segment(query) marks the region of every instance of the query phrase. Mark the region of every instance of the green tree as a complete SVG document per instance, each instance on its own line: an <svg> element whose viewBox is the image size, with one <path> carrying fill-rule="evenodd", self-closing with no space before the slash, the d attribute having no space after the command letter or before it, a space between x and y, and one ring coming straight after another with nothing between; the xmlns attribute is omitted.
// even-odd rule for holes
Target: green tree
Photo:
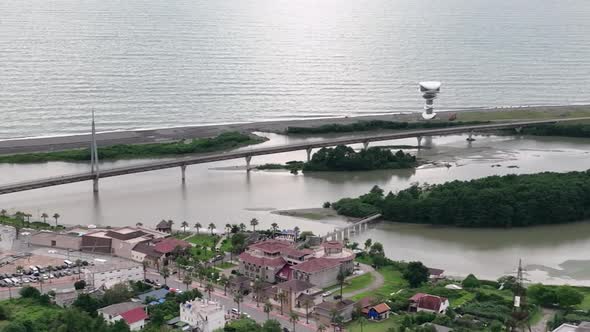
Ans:
<svg viewBox="0 0 590 332"><path fill-rule="evenodd" d="M56 229L58 225L58 220L60 217L61 216L57 213L56 213L52 216L55 220L55 225Z"/></svg>
<svg viewBox="0 0 590 332"><path fill-rule="evenodd" d="M305 308L306 312L306 323L309 324L309 313L310 315L309 309L313 307L314 306L314 302L313 301L309 299L305 299L303 302L303 307Z"/></svg>
<svg viewBox="0 0 590 332"><path fill-rule="evenodd" d="M216 227L214 223L210 223L208 226L208 230L209 229L212 236L213 236L213 232L216 228Z"/></svg>
<svg viewBox="0 0 590 332"><path fill-rule="evenodd" d="M289 320L292 324L293 328L293 332L295 332L296 328L296 324L299 320L299 318L298 314L292 311L291 311L289 316Z"/></svg>
<svg viewBox="0 0 590 332"><path fill-rule="evenodd" d="M240 303L243 302L243 295L239 292L238 292L234 295L233 299L236 304L237 304L237 308L240 313Z"/></svg>
<svg viewBox="0 0 590 332"><path fill-rule="evenodd" d="M83 293L80 293L72 305L77 308L81 310L86 312L92 316L96 316L97 315L96 310L101 307L101 303L91 295Z"/></svg>
<svg viewBox="0 0 590 332"><path fill-rule="evenodd" d="M183 229L183 233L186 233L186 228L190 226L189 225L187 221L183 221L181 224L181 226Z"/></svg>
<svg viewBox="0 0 590 332"><path fill-rule="evenodd" d="M571 286L565 285L557 287L556 291L555 291L558 303L562 307L569 308L576 305L581 304L585 296L580 292Z"/></svg>
<svg viewBox="0 0 590 332"><path fill-rule="evenodd" d="M167 285L167 279L170 275L170 271L168 267L164 267L160 272L160 274L164 280L164 284Z"/></svg>
<svg viewBox="0 0 590 332"><path fill-rule="evenodd" d="M342 299L343 293L343 287L347 274L345 270L341 266L338 273L337 278L340 288L340 301L343 301L343 297Z"/></svg>
<svg viewBox="0 0 590 332"><path fill-rule="evenodd" d="M205 289L209 296L209 300L211 300L211 294L214 290L214 288L213 284L209 283L208 283L205 288Z"/></svg>
<svg viewBox="0 0 590 332"><path fill-rule="evenodd" d="M264 312L267 314L267 320L271 319L270 318L270 314L273 308L271 303L267 300L266 300L263 307Z"/></svg>
<svg viewBox="0 0 590 332"><path fill-rule="evenodd" d="M254 294L257 307L259 307L260 300L262 295L263 286L263 282L257 278L254 282L253 287Z"/></svg>
<svg viewBox="0 0 590 332"><path fill-rule="evenodd" d="M529 298L533 302L538 304L542 306L551 306L558 303L556 292L553 288L545 286L541 284L535 284L527 287L527 294Z"/></svg>
<svg viewBox="0 0 590 332"><path fill-rule="evenodd" d="M369 255L374 256L378 256L376 255L382 256L386 255L384 253L383 245L381 243L377 242L376 242L374 243L373 243L369 252Z"/></svg>
<svg viewBox="0 0 590 332"><path fill-rule="evenodd" d="M187 274L184 275L183 280L183 285L184 283L186 287L186 291L188 291L190 286L191 286L193 280L192 279L191 275L187 273Z"/></svg>
<svg viewBox="0 0 590 332"><path fill-rule="evenodd" d="M50 217L49 216L47 213L43 212L41 215L41 219L42 218L44 223L46 223L46 219Z"/></svg>
<svg viewBox="0 0 590 332"><path fill-rule="evenodd" d="M24 286L19 292L19 293L22 298L26 298L37 299L39 298L41 294L39 290L33 287L29 286Z"/></svg>
<svg viewBox="0 0 590 332"><path fill-rule="evenodd" d="M480 282L473 274L469 274L462 282L462 286L465 288L469 289L473 289L478 287L480 286Z"/></svg>
<svg viewBox="0 0 590 332"><path fill-rule="evenodd" d="M74 288L77 290L81 290L85 288L86 287L86 283L85 280L79 280L74 283Z"/></svg>
<svg viewBox="0 0 590 332"><path fill-rule="evenodd" d="M252 226L253 230L254 233L256 231L256 227L259 223L259 222L256 218L252 218L254 219L251 219L250 224Z"/></svg>
<svg viewBox="0 0 590 332"><path fill-rule="evenodd" d="M429 276L428 269L420 262L410 262L407 266L403 273L403 277L409 282L410 287L414 288L418 287L427 281Z"/></svg>
<svg viewBox="0 0 590 332"><path fill-rule="evenodd" d="M269 320L265 321L262 327L262 331L265 332L281 332L282 330L281 326L279 322L273 319L274 320Z"/></svg>
<svg viewBox="0 0 590 332"><path fill-rule="evenodd" d="M277 295L280 305L280 310L282 316L283 314L283 309L284 303L285 303L287 299L287 295L284 291L280 291L278 295Z"/></svg>
<svg viewBox="0 0 590 332"><path fill-rule="evenodd" d="M273 237L274 238L278 229L278 224L275 222L274 221L271 225Z"/></svg>
<svg viewBox="0 0 590 332"><path fill-rule="evenodd" d="M364 326L367 322L367 320L365 316L364 315L360 315L362 316L358 318L358 320L360 327L360 332L363 332L363 328Z"/></svg>
<svg viewBox="0 0 590 332"><path fill-rule="evenodd" d="M197 231L197 235L199 235L199 231L201 227L202 229L202 227L201 223L197 222L198 223L195 223L194 227L195 227Z"/></svg>

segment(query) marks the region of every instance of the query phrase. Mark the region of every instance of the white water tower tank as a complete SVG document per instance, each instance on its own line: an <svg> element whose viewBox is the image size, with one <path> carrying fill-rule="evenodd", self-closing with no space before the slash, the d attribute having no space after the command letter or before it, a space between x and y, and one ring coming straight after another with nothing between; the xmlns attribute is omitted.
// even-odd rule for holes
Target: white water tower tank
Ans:
<svg viewBox="0 0 590 332"><path fill-rule="evenodd" d="M425 101L424 112L423 110L422 116L425 120L429 120L436 117L436 113L434 113L433 100L438 96L436 95L440 92L441 82L435 81L425 81L419 83L419 88Z"/></svg>

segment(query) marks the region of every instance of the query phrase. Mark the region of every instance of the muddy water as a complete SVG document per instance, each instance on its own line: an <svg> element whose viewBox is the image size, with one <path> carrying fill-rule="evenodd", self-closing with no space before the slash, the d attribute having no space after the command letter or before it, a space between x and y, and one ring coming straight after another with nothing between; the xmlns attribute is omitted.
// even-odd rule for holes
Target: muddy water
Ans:
<svg viewBox="0 0 590 332"><path fill-rule="evenodd" d="M283 228L298 226L321 234L347 223L339 218L312 220L271 214L273 210L319 207L323 202L367 192L375 183L387 190L399 190L414 182L438 183L456 179L469 179L498 174L583 170L590 168L590 139L538 138L497 136L479 137L469 145L463 135L430 138L422 142L428 149L413 152L425 159L435 161L435 165L425 165L415 170L395 170L354 173L330 173L295 175L280 171L255 171L248 174L240 168L245 162L238 160L191 166L187 170L187 182L181 182L179 169L157 171L100 180L100 194L93 195L90 182L78 183L0 196L0 208L28 211L34 215L60 213L62 222L70 224L131 225L140 222L151 226L163 218L183 222L207 224L213 221L220 229L227 223L247 223L253 217L258 218L264 228L275 221ZM590 242L590 223L506 230L439 228L417 225L383 224L359 237L359 243L368 237L383 243L389 257L401 260L421 260L430 266L442 268L452 275L463 275L471 272L490 278L512 271L521 257L529 268L529 279L550 282L568 282L572 284L590 284L590 261L586 261ZM88 164L56 163L34 165L0 165L0 183L78 172L88 169ZM255 157L252 162L256 164L305 159L305 152L294 152L267 156ZM272 139L263 145L292 143L320 138L292 138L266 133ZM115 167L144 161L103 162L102 168ZM416 145L415 139L381 143L385 145L401 144Z"/></svg>

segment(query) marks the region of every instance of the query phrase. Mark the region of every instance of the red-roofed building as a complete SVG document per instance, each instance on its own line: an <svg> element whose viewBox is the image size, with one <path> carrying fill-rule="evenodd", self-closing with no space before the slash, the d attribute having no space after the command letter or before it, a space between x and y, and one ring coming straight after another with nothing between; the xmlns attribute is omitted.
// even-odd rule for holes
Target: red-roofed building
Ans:
<svg viewBox="0 0 590 332"><path fill-rule="evenodd" d="M293 276L295 279L309 282L321 288L327 287L335 284L339 272L341 268L341 261L334 259L324 258L322 257L308 260L292 267L293 271Z"/></svg>
<svg viewBox="0 0 590 332"><path fill-rule="evenodd" d="M164 254L168 254L172 252L178 247L183 248L181 249L190 248L191 244L185 241L171 237L168 238L165 238L158 241L154 241L155 245L154 246L154 250L157 252Z"/></svg>
<svg viewBox="0 0 590 332"><path fill-rule="evenodd" d="M139 307L122 313L120 315L123 320L129 325L131 331L135 331L140 330L145 326L145 320L149 317L143 307Z"/></svg>
<svg viewBox="0 0 590 332"><path fill-rule="evenodd" d="M369 306L365 308L363 308L361 312L365 315L366 315L368 319L375 320L381 320L386 319L388 318L391 311L391 308L385 303L381 303L374 306Z"/></svg>
<svg viewBox="0 0 590 332"><path fill-rule="evenodd" d="M440 314L444 314L449 306L449 302L447 298L427 294L423 293L417 293L409 299L410 303L410 311L419 312L423 311L428 312Z"/></svg>

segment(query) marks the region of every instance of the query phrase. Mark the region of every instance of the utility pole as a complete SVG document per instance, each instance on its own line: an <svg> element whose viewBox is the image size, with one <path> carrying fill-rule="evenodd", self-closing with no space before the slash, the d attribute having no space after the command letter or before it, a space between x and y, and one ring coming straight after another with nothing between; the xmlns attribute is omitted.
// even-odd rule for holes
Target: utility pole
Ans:
<svg viewBox="0 0 590 332"><path fill-rule="evenodd" d="M96 136L95 121L95 113L93 108L92 112L91 133L91 147L90 151L91 155L91 173L93 176L93 192L98 192L99 167L98 162L99 162L98 155Z"/></svg>
<svg viewBox="0 0 590 332"><path fill-rule="evenodd" d="M524 282L525 280L524 275L526 272L523 268L521 259L519 259L519 263L518 268L516 272L516 283L513 290L514 296L514 305L512 310L510 326L509 331L517 331L519 327L523 332L526 328L530 332L531 330L529 319L529 314L527 302L526 290L524 286Z"/></svg>

